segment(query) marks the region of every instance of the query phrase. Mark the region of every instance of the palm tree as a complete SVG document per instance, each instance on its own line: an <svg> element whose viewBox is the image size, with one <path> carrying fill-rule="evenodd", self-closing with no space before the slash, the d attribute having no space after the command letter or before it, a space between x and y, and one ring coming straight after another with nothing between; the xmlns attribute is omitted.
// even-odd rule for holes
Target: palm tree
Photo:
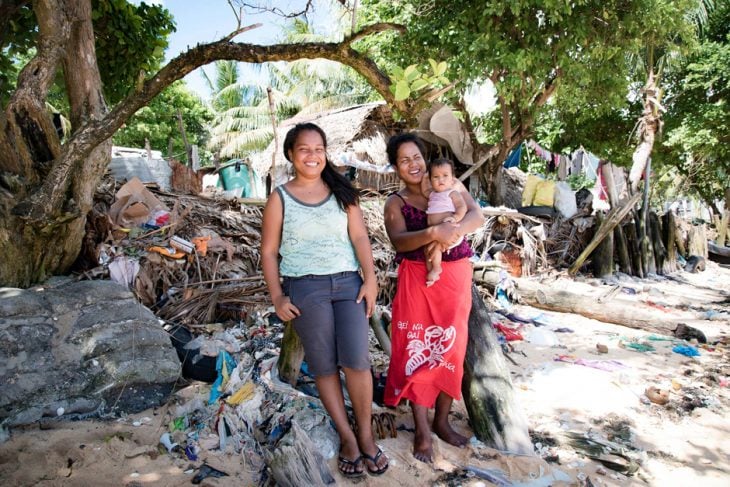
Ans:
<svg viewBox="0 0 730 487"><path fill-rule="evenodd" d="M301 60L288 63L268 63L261 68L259 80L252 83L244 83L240 78L237 63L230 61L217 62L215 81L205 76L213 95L212 104L216 114L211 132L210 149L218 151L221 157L241 157L246 154L262 150L269 144L273 137L271 110L267 90L272 91L274 119L277 123L300 113L313 113L370 101L377 96L372 88L366 83L350 68L331 61L321 60ZM305 22L295 19L287 33L286 42L321 41L323 37L312 33Z"/></svg>

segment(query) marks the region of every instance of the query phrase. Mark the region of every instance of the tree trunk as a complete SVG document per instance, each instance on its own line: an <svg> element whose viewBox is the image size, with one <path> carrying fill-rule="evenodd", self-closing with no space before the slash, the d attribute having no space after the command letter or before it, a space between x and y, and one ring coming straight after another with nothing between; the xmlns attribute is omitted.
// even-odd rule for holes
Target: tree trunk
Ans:
<svg viewBox="0 0 730 487"><path fill-rule="evenodd" d="M620 271L627 274L631 274L631 263L625 235L620 224L615 227L613 234L614 241L617 257L619 263ZM602 174L608 190L608 195L611 207L612 208L618 207L620 203L613 174L613 165L610 163L606 163L601 166Z"/></svg>
<svg viewBox="0 0 730 487"><path fill-rule="evenodd" d="M657 84L657 78L651 66L647 77L647 81L643 89L644 101L644 108L642 116L639 120L639 143L632 156L632 166L629 175L629 182L634 193L638 190L638 185L642 175L645 171L648 162L651 156L656 135L660 129L661 121L659 107L659 88ZM650 59L649 65L653 66L653 59Z"/></svg>
<svg viewBox="0 0 730 487"><path fill-rule="evenodd" d="M10 193L3 192L0 208L3 216L0 223L0 253L4 257L0 269L0 282L23 287L42 280L55 271L68 268L75 260L81 247L86 215L92 206L93 192L110 159L110 141L102 142L84 158L76 157L73 148L62 148L50 116L45 106L45 99L58 67L62 65L71 112L71 121L74 129L100 119L106 111L95 54L90 2L78 2L67 0L42 0L34 5L41 38L37 55L22 71L18 81L18 88L5 111L0 134L0 169L10 173L7 177L16 183Z"/></svg>
<svg viewBox="0 0 730 487"><path fill-rule="evenodd" d="M471 425L477 438L494 448L527 455L533 453L533 448L529 435L527 422L522 411L514 398L510 374L491 322L487 307L476 286L472 285L472 306L469 318L469 338L465 360L462 390Z"/></svg>

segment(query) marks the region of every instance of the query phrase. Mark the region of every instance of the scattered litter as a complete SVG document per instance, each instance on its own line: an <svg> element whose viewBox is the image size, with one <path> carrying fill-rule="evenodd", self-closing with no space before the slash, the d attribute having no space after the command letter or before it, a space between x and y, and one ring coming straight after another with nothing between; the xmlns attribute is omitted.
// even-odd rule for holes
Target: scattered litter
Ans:
<svg viewBox="0 0 730 487"><path fill-rule="evenodd" d="M678 345L674 347L673 346L672 351L676 353L690 357L700 356L700 352L695 347L688 345Z"/></svg>
<svg viewBox="0 0 730 487"><path fill-rule="evenodd" d="M205 479L209 477L214 478L219 478L228 476L228 474L222 471L216 469L206 464L203 464L198 471L198 473L193 477L192 482L194 484L199 484Z"/></svg>
<svg viewBox="0 0 730 487"><path fill-rule="evenodd" d="M628 366L617 360L598 360L578 358L571 355L559 355L553 360L575 364L611 372L628 368Z"/></svg>
<svg viewBox="0 0 730 487"><path fill-rule="evenodd" d="M653 403L661 405L667 404L669 401L669 391L664 389L660 389L651 385L650 387L646 389L645 394L649 399Z"/></svg>

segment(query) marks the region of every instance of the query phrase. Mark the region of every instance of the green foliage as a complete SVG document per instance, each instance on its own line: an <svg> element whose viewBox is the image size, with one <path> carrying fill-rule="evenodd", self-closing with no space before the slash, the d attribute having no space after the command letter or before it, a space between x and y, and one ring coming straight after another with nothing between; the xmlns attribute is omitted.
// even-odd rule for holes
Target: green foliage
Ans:
<svg viewBox="0 0 730 487"><path fill-rule="evenodd" d="M113 104L122 99L133 88L140 73L150 74L159 68L167 45L167 36L176 29L171 16L164 7L142 3L134 5L124 0L92 0L96 55L107 102ZM19 9L7 23L9 29L0 36L0 102L4 107L15 87L18 73L30 58L27 54L33 52L37 36L38 26L30 3ZM59 77L57 92L63 91L63 83Z"/></svg>
<svg viewBox="0 0 730 487"><path fill-rule="evenodd" d="M667 189L676 193L697 194L708 203L721 198L730 178L730 4L718 3L717 8L712 11L699 48L680 65L669 73L666 104L669 111L665 119L665 137L659 156Z"/></svg>
<svg viewBox="0 0 730 487"><path fill-rule="evenodd" d="M93 17L96 40L97 58L107 101L114 104L127 95L134 86L140 72L148 75L156 71L164 57L164 52L168 45L167 36L175 30L175 24L169 12L163 6L141 3L136 6L124 0L93 0Z"/></svg>
<svg viewBox="0 0 730 487"><path fill-rule="evenodd" d="M412 96L416 97L426 90L438 89L450 83L449 79L445 75L448 66L445 61L438 63L429 57L428 61L431 69L430 73L423 73L419 70L417 65L413 64L403 69L398 66L393 67L390 77L392 82L390 90L394 95L396 101L402 101Z"/></svg>
<svg viewBox="0 0 730 487"><path fill-rule="evenodd" d="M21 7L14 17L7 21L7 31L0 34L0 109L6 105L12 92L15 88L18 74L34 52L35 40L37 36L37 27L34 15L30 3Z"/></svg>
<svg viewBox="0 0 730 487"><path fill-rule="evenodd" d="M148 106L141 109L112 137L115 145L138 148L145 147L145 139L149 139L151 147L156 150L167 152L169 138L173 139L173 152L180 160L185 160L185 148L179 128L176 111L180 110L188 140L191 145L197 145L202 148L206 145L208 137L207 124L213 120L213 114L198 96L191 92L182 81L178 81L167 88L154 98ZM208 158L205 154L201 154L202 161Z"/></svg>

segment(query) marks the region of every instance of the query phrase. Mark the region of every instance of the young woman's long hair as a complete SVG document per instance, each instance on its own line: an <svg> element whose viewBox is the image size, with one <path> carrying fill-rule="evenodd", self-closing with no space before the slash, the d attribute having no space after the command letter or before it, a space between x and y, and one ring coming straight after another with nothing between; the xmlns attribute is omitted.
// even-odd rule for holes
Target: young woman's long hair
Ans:
<svg viewBox="0 0 730 487"><path fill-rule="evenodd" d="M358 203L359 195L358 191L352 186L351 182L337 171L332 164L327 155L325 166L321 174L322 179L334 195L340 208L345 210L350 206ZM318 126L313 123L301 123L295 125L286 135L283 144L283 151L286 158L291 162L289 155L289 150L293 151L297 139L300 133L306 131L316 131L322 138L326 152L327 146L327 140L325 132Z"/></svg>

